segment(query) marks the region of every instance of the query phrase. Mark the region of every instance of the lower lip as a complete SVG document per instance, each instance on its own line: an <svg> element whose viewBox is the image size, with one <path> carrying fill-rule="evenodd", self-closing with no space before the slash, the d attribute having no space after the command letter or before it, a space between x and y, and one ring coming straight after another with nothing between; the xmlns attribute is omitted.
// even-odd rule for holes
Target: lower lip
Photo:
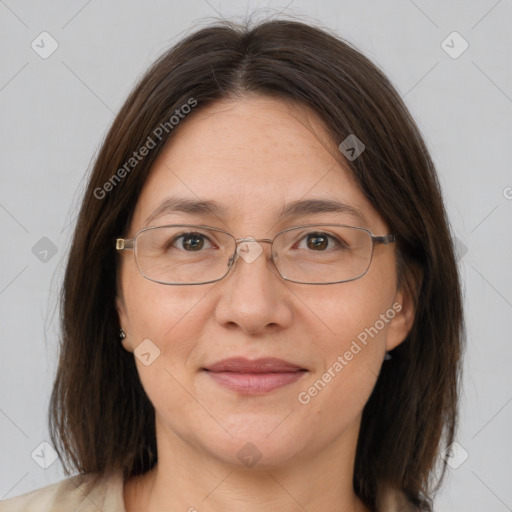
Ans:
<svg viewBox="0 0 512 512"><path fill-rule="evenodd" d="M261 394L269 392L292 383L302 378L306 372L302 371L275 373L248 373L226 372L218 372L206 371L207 374L219 384L231 390L245 394Z"/></svg>

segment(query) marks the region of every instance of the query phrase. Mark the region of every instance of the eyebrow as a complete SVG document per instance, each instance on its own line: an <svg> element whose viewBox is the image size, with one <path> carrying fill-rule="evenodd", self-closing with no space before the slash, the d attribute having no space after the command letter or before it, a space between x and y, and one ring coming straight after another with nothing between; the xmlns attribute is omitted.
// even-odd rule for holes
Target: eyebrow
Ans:
<svg viewBox="0 0 512 512"><path fill-rule="evenodd" d="M361 210L353 206L331 199L308 199L306 200L296 200L284 206L278 214L277 221L278 222L291 218L314 214L331 213L338 213L347 214L366 225L367 221L366 218ZM146 226L152 221L159 217L170 214L179 213L179 212L196 216L205 215L221 217L226 216L228 209L224 206L212 200L196 200L182 197L172 196L163 201L146 220Z"/></svg>
<svg viewBox="0 0 512 512"><path fill-rule="evenodd" d="M214 201L196 200L173 196L164 200L146 220L146 225L147 225L156 218L166 215L179 212L197 216L201 215L222 216L227 213L225 207L222 206Z"/></svg>

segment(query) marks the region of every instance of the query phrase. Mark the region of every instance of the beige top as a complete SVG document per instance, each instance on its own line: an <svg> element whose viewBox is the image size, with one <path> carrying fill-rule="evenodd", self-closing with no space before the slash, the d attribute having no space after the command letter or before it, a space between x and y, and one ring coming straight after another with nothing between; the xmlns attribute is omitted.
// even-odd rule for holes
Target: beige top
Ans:
<svg viewBox="0 0 512 512"><path fill-rule="evenodd" d="M0 502L0 512L125 512L123 493L124 484L122 472L118 472L100 478L95 474L80 474L50 485L16 497ZM403 493L395 492L388 492L379 505L378 512L416 512L417 509L408 503Z"/></svg>
<svg viewBox="0 0 512 512"><path fill-rule="evenodd" d="M98 479L97 474L80 474L66 479L62 481L4 501L0 501L0 512L125 512L123 493L123 476L121 471Z"/></svg>

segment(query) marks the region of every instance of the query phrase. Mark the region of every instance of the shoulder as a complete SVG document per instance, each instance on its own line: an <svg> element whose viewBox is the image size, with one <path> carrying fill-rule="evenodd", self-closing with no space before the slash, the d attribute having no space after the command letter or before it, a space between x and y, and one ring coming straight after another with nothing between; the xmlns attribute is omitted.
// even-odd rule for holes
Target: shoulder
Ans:
<svg viewBox="0 0 512 512"><path fill-rule="evenodd" d="M123 477L122 472L110 473L112 474L103 475L92 473L73 476L59 482L7 500L0 502L0 511L5 512L66 512L78 510L85 512L101 510L107 510L111 512L125 512L123 498Z"/></svg>

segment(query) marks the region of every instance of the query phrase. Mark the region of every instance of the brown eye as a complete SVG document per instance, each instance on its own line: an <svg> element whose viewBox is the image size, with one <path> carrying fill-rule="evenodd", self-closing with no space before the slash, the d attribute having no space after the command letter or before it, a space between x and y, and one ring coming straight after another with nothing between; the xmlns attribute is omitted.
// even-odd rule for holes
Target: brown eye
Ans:
<svg viewBox="0 0 512 512"><path fill-rule="evenodd" d="M316 250L320 249L324 249L328 247L328 237L324 234L314 233L307 236L307 244L308 248Z"/></svg>
<svg viewBox="0 0 512 512"><path fill-rule="evenodd" d="M171 239L167 245L168 250L173 248L182 250L186 252L199 252L204 248L208 248L210 247L204 244L210 243L208 237L200 233L194 232L190 232L176 236Z"/></svg>

